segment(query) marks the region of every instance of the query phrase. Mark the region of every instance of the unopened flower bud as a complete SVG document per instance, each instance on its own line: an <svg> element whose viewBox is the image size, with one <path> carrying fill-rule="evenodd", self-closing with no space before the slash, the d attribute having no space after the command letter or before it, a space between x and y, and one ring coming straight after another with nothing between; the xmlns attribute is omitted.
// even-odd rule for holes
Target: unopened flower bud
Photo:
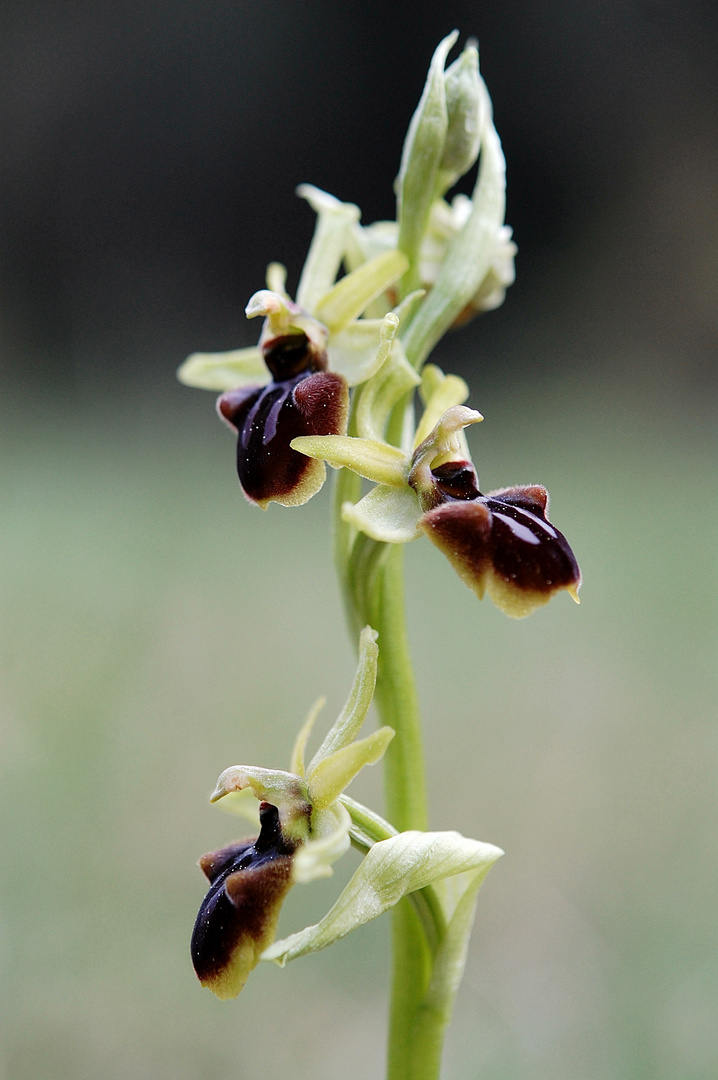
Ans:
<svg viewBox="0 0 718 1080"><path fill-rule="evenodd" d="M437 195L442 195L473 166L478 157L484 116L484 96L481 91L479 75L478 51L474 43L468 43L460 57L445 71L444 78L448 124L443 155L439 167Z"/></svg>

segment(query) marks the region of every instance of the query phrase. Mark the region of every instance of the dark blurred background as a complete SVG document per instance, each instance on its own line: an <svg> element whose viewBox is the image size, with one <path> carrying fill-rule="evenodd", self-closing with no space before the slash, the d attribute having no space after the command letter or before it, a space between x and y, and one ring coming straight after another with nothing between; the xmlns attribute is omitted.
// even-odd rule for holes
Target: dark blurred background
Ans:
<svg viewBox="0 0 718 1080"><path fill-rule="evenodd" d="M364 222L390 216L402 139L437 41L455 26L476 37L508 163L508 218L518 244L517 279L503 307L443 341L434 359L466 376L486 421L471 438L485 488L538 480L552 490L555 521L572 539L587 579L580 610L563 597L525 623L513 624L466 592L435 552L416 543L407 554L412 632L422 678L434 823L501 844L509 852L486 882L464 988L447 1052L446 1077L503 1080L710 1080L718 1071L716 885L716 436L718 308L718 21L708 1L594 0L502 4L250 3L4 1L0 15L0 351L3 470L3 685L0 700L0 1080L245 1077L293 1074L350 1080L381 1075L387 931L382 920L319 957L255 974L239 1003L218 1004L194 985L186 944L203 885L192 860L236 836L238 826L205 803L219 770L238 759L285 767L295 730L313 698L327 691L330 711L340 707L353 667L329 563L326 491L301 512L251 510L237 492L231 438L213 419L211 396L178 387L173 370L188 352L250 345L257 335L242 313L271 259L285 262L295 288L314 220L293 189L306 180L362 207ZM321 917L352 865L290 898L284 930ZM356 795L380 798L376 775Z"/></svg>

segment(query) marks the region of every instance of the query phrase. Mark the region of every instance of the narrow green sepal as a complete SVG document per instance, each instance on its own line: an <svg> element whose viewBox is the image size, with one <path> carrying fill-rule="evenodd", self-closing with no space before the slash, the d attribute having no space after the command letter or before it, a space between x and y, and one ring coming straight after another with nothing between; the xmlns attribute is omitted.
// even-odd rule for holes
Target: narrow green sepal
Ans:
<svg viewBox="0 0 718 1080"><path fill-rule="evenodd" d="M290 443L291 448L312 458L325 461L334 468L347 468L376 483L400 487L406 484L407 462L406 455L399 449L377 440L363 439L347 436L299 436Z"/></svg>
<svg viewBox="0 0 718 1080"><path fill-rule="evenodd" d="M371 704L376 683L378 658L377 633L371 626L365 626L360 633L357 667L352 686L343 708L335 723L325 737L309 765L308 771L309 775L322 760L351 743L361 729Z"/></svg>

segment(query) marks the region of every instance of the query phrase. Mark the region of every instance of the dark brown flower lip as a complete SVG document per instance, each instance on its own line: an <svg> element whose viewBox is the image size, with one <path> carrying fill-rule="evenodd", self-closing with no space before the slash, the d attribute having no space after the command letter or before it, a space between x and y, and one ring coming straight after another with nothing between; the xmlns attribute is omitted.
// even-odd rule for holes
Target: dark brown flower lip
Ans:
<svg viewBox="0 0 718 1080"><path fill-rule="evenodd" d="M481 597L487 589L496 604L507 613L516 617L522 617L550 599L558 590L567 589L575 598L581 582L581 573L572 549L561 532L546 519L548 492L537 484L523 487L509 488L465 500L446 500L423 514L418 525L444 553L467 585Z"/></svg>
<svg viewBox="0 0 718 1080"><path fill-rule="evenodd" d="M200 865L211 884L198 913L191 941L192 960L198 979L221 997L236 996L263 949L272 938L282 900L290 887L292 860L297 845L283 836L277 807L263 802L260 806L260 833L256 839L241 841L201 857Z"/></svg>
<svg viewBox="0 0 718 1080"><path fill-rule="evenodd" d="M325 465L291 449L290 443L296 436L342 434L346 429L349 396L346 381L338 374L325 371L307 372L261 387L245 387L222 394L217 403L219 414L238 432L237 469L241 486L248 499L264 507L271 501L293 506L307 501L322 485L325 475Z"/></svg>

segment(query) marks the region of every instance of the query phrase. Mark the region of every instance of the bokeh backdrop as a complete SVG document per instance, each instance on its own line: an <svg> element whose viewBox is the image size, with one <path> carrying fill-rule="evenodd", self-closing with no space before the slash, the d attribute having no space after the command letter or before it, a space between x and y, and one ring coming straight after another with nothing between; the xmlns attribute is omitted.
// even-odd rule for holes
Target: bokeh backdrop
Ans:
<svg viewBox="0 0 718 1080"><path fill-rule="evenodd" d="M517 280L503 308L446 339L434 358L471 380L473 404L487 417L471 439L484 488L539 481L553 492L553 518L572 541L586 577L579 609L564 595L526 622L514 623L472 597L433 548L418 542L407 553L410 618L425 716L433 823L500 844L507 852L483 887L465 981L446 1052L445 1080L711 1080L718 1070L717 789L716 347L718 336L718 32L713 5L699 0L521 0L515 3L247 2L4 0L0 41L0 315L2 391L2 683L0 701L0 1080L210 1080L222 1075L357 1080L383 1075L388 927L381 919L319 956L256 972L238 1002L218 1003L193 980L187 943L204 885L195 858L237 837L237 823L206 802L219 771L238 761L285 767L296 728L315 697L328 694L327 718L341 706L354 666L331 571L326 490L303 510L253 510L237 491L231 436L215 421L211 396L177 386L173 370L188 352L249 345L257 332L242 314L270 259L284 261L295 285L314 222L293 188L307 180L363 207L365 221L391 216L401 142L437 40L454 27L476 36L509 166L508 218L518 243ZM332 880L292 891L281 921L286 932L322 915L356 864L347 856ZM381 799L379 771L356 784L357 798Z"/></svg>

